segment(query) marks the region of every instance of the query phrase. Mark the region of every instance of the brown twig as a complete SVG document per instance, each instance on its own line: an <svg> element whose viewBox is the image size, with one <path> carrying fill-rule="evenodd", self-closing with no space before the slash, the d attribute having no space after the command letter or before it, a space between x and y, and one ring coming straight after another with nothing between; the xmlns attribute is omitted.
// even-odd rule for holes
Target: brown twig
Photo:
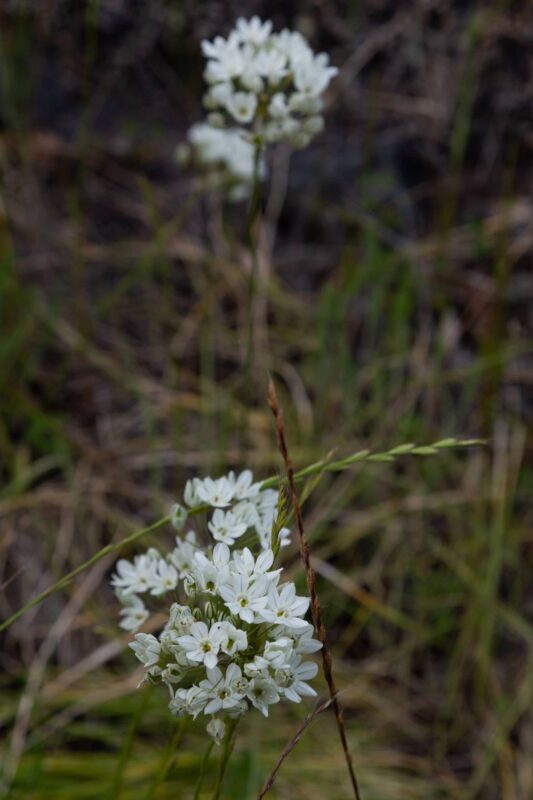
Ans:
<svg viewBox="0 0 533 800"><path fill-rule="evenodd" d="M304 529L300 503L297 494L293 468L286 443L283 414L278 402L274 384L270 379L268 389L268 399L275 421L278 446L286 467L287 479L297 526L301 558L304 564L313 622L317 637L322 644L322 653L323 671L329 690L347 766L356 800L361 800L359 789L348 745L341 707L337 698L337 691L333 675L331 655L327 646L326 637L326 632L322 619L321 608L315 585L315 573L311 565L310 556L310 550Z"/></svg>
<svg viewBox="0 0 533 800"><path fill-rule="evenodd" d="M257 800L262 800L273 785L283 762L292 751L298 743L304 731L318 715L324 711L332 705L333 700L331 697L316 706L314 710L308 714L300 724L295 734L281 752L271 773L258 796Z"/></svg>

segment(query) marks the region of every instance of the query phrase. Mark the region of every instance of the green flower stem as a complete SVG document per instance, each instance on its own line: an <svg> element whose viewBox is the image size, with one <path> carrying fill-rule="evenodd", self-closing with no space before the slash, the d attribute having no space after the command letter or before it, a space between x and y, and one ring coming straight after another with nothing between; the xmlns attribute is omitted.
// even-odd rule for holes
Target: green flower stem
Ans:
<svg viewBox="0 0 533 800"><path fill-rule="evenodd" d="M479 439L461 440L448 438L426 446L418 446L412 443L401 445L384 452L360 451L346 458L335 461L325 459L314 463L295 473L294 477L298 481L325 472L339 472L348 469L355 464L363 462L391 462L404 455L429 456L450 448L462 448L483 445L484 441ZM0 633L27 612L52 595L64 588L77 576L109 554L116 553L139 540L147 534L156 531L170 522L170 517L166 516L147 527L133 533L119 541L108 545L38 595L0 624ZM274 488L284 484L287 480L277 475L262 481L261 488ZM203 505L189 511L189 517L206 511L207 506Z"/></svg>
<svg viewBox="0 0 533 800"><path fill-rule="evenodd" d="M171 767L174 760L188 722L187 718L182 718L177 725L173 735L162 752L160 760L147 793L145 800L155 800L159 787L164 781Z"/></svg>
<svg viewBox="0 0 533 800"><path fill-rule="evenodd" d="M245 362L245 374L248 382L251 386L254 363L254 345L255 313L257 293L259 286L258 278L259 274L258 240L257 225L260 210L261 192L260 169L262 150L262 144L256 143L254 151L254 163L252 188L247 225L247 236L251 257L251 269L248 290L247 328Z"/></svg>
<svg viewBox="0 0 533 800"><path fill-rule="evenodd" d="M210 741L207 747L203 757L201 765L197 783L194 796L194 800L200 800L200 795L204 780L207 766L209 759L210 755L214 745L214 741Z"/></svg>
<svg viewBox="0 0 533 800"><path fill-rule="evenodd" d="M121 791L125 770L132 751L133 743L136 732L142 718L150 702L153 692L154 686L150 685L143 693L134 715L122 746L109 795L109 800L116 800L119 796Z"/></svg>
<svg viewBox="0 0 533 800"><path fill-rule="evenodd" d="M226 769L234 746L235 740L234 733L239 720L238 718L234 720L228 720L227 724L227 728L222 746L222 750L219 762L216 785L213 793L212 800L219 800L222 791Z"/></svg>

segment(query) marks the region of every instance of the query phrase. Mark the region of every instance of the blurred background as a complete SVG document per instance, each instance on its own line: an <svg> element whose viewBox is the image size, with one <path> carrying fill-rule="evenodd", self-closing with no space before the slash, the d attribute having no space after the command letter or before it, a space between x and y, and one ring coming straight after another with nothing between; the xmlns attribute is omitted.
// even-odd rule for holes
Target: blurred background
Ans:
<svg viewBox="0 0 533 800"><path fill-rule="evenodd" d="M203 117L201 39L229 32L237 16L256 14L305 33L315 50L327 50L340 71L327 96L326 130L308 149L292 153L282 147L271 152L263 202L262 268L269 283L260 307L259 361L276 380L295 464L302 467L335 449L338 455L454 436L487 438L488 447L360 467L322 479L304 510L363 800L530 800L533 795L532 447L533 303L533 6L525 1L384 0L225 2L182 0L1 0L0 7L0 616L4 618L103 546L164 515L189 477L249 466L261 478L281 470L266 395L266 369L258 369L251 392L242 379L249 257L244 244L246 207L201 192L195 173L178 166L173 155L189 126ZM0 649L0 723L4 783L12 800L190 798L205 745L203 726L187 731L176 748L176 723L166 710L165 691L135 691L140 675L118 625L118 605L107 583L114 558L106 558L6 631ZM340 800L351 796L333 718L325 712L283 765L271 798ZM307 707L276 705L269 720L249 714L229 774L226 798L253 799ZM283 552L288 574L305 590L296 549ZM173 540L170 529L145 540L144 545Z"/></svg>

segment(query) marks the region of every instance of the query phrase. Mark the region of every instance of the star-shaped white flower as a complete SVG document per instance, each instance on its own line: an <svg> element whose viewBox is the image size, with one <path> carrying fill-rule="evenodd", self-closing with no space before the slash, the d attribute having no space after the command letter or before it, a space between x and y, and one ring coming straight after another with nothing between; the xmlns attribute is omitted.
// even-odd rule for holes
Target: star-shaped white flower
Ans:
<svg viewBox="0 0 533 800"><path fill-rule="evenodd" d="M178 573L174 566L163 559L160 559L157 565L157 570L152 583L151 594L155 596L159 596L176 589L178 582Z"/></svg>
<svg viewBox="0 0 533 800"><path fill-rule="evenodd" d="M158 640L152 634L136 633L134 642L129 643L129 647L133 650L137 658L143 663L145 667L150 667L158 663L161 650L161 646Z"/></svg>
<svg viewBox="0 0 533 800"><path fill-rule="evenodd" d="M218 623L213 624L210 629L203 621L192 623L189 635L181 636L178 639L179 645L185 650L187 658L192 662L196 662L205 664L206 668L213 669L217 663L217 655L219 651L222 638L222 634Z"/></svg>
<svg viewBox="0 0 533 800"><path fill-rule="evenodd" d="M233 497L233 487L226 477L222 477L216 480L206 477L203 481L199 481L196 487L196 492L201 501L212 507L221 508L229 505Z"/></svg>
<svg viewBox="0 0 533 800"><path fill-rule="evenodd" d="M128 631L136 631L145 622L149 615L149 613L141 599L135 595L129 595L124 598L126 605L120 612L121 622L120 627Z"/></svg>
<svg viewBox="0 0 533 800"><path fill-rule="evenodd" d="M244 575L235 575L225 584L220 587L219 592L230 611L244 621L250 623L254 621L255 615L259 612L263 612L268 602L265 593L267 587L267 583L263 578L258 581L252 582Z"/></svg>
<svg viewBox="0 0 533 800"><path fill-rule="evenodd" d="M301 618L306 612L309 606L309 598L297 596L294 584L288 583L283 585L281 589L271 588L268 595L267 607L261 611L261 617L267 622L280 624L290 628L306 628L308 623Z"/></svg>
<svg viewBox="0 0 533 800"><path fill-rule="evenodd" d="M243 535L247 528L246 523L239 521L231 511L224 512L222 509L216 509L213 514L212 518L208 524L208 527L214 539L227 545L233 545L236 539Z"/></svg>

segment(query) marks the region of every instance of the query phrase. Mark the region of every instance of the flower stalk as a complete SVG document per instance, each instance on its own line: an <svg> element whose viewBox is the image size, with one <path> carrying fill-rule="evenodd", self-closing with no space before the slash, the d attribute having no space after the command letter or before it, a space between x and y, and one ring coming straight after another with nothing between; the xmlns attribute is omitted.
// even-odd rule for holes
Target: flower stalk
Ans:
<svg viewBox="0 0 533 800"><path fill-rule="evenodd" d="M254 148L254 162L252 182L252 189L247 224L247 237L250 254L250 271L248 287L247 320L246 346L245 357L245 373L247 385L252 386L255 366L255 357L257 338L257 319L258 296L262 289L260 282L259 247L260 233L261 188L260 171L263 149L260 141L256 141Z"/></svg>
<svg viewBox="0 0 533 800"><path fill-rule="evenodd" d="M212 800L219 800L222 792L225 774L235 743L235 732L239 719L228 721L226 732L222 746L221 756L219 762L216 782L213 794Z"/></svg>

